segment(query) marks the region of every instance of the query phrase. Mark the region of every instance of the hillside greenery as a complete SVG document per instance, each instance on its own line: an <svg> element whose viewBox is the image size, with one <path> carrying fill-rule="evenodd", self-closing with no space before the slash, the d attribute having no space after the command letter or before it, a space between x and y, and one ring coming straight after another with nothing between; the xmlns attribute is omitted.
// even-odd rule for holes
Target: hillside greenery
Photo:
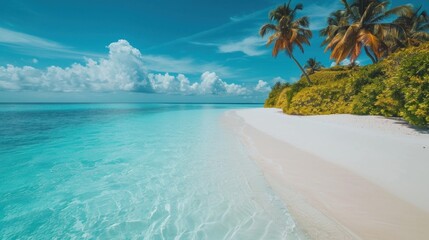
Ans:
<svg viewBox="0 0 429 240"><path fill-rule="evenodd" d="M272 107L281 108L286 114L305 115L339 114L380 115L388 117L401 117L411 124L417 126L427 127L429 123L429 41L417 47L409 47L393 53L386 58L374 64L362 67L356 66L338 66L320 70L311 75L311 85L304 77L294 84L284 83L276 83L265 102L265 107Z"/></svg>

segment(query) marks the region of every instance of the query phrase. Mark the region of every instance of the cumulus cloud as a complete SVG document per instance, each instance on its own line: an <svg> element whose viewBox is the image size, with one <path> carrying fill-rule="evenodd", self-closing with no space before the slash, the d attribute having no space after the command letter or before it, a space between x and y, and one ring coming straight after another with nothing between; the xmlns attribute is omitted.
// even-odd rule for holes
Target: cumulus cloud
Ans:
<svg viewBox="0 0 429 240"><path fill-rule="evenodd" d="M182 74L178 74L177 76L170 75L169 73L161 74L153 74L148 74L148 78L155 92L164 93L181 94L179 93L188 94L192 94L196 89L198 84L196 83L191 84L189 80L186 76Z"/></svg>
<svg viewBox="0 0 429 240"><path fill-rule="evenodd" d="M278 82L283 83L287 82L286 81L286 80L279 76L274 78L273 78L271 82L274 84Z"/></svg>
<svg viewBox="0 0 429 240"><path fill-rule="evenodd" d="M216 75L216 73L212 72L204 72L201 77L201 82L199 88L200 88L200 92L204 94L212 94L217 95L227 93L227 94L231 94L242 95L246 93L247 89L239 85L233 83L229 84L225 82Z"/></svg>
<svg viewBox="0 0 429 240"><path fill-rule="evenodd" d="M32 90L55 91L65 92L86 91L114 91L118 90L127 91L142 91L151 92L152 89L145 77L145 71L139 50L132 47L126 40L120 40L109 45L109 53L108 57L97 61L91 59L87 59L84 65L76 63L69 67L63 68L56 66L52 66L45 69L37 69L29 66L19 67L8 65L6 67L0 66L0 88L8 90Z"/></svg>
<svg viewBox="0 0 429 240"><path fill-rule="evenodd" d="M108 46L109 52L107 58L100 58L98 61L88 58L85 64L75 63L68 67L63 68L56 66L52 66L45 69L39 69L29 66L19 67L11 65L0 66L0 90L25 90L67 92L71 92L92 91L96 92L129 91L162 93L173 94L196 95L242 95L250 93L247 88L237 84L224 82L215 72L205 71L201 76L199 81L191 82L184 74L179 74L175 76L168 73L162 74L147 73L146 62L140 51L132 46L125 40L121 40L112 43Z"/></svg>
<svg viewBox="0 0 429 240"><path fill-rule="evenodd" d="M268 92L272 89L271 88L268 83L262 80L259 80L255 88L254 89L255 91L260 92Z"/></svg>
<svg viewBox="0 0 429 240"><path fill-rule="evenodd" d="M232 83L228 83L224 81L214 72L209 72L207 71L202 74L199 82L191 83L187 77L183 74L179 74L176 76L170 75L169 73L163 74L148 74L148 78L155 92L164 93L180 94L193 95L243 95L249 93L248 89L240 85Z"/></svg>

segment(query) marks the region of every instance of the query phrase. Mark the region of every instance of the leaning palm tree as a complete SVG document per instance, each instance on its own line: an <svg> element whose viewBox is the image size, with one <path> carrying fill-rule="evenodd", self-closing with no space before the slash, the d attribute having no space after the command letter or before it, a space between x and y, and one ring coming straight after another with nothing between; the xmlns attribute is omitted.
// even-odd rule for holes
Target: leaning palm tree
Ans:
<svg viewBox="0 0 429 240"><path fill-rule="evenodd" d="M371 60L375 63L382 57L387 54L388 47L384 41L387 37L400 35L401 29L397 24L386 22L384 21L393 15L409 14L411 11L411 6L400 6L387 10L390 1L370 0L354 0L350 3L346 0L341 0L344 6L344 11L347 16L348 22L341 26L335 31L331 32L327 37L329 42L325 50L331 49L331 58L336 60L337 64L349 56L351 62L355 61L361 53L362 48Z"/></svg>
<svg viewBox="0 0 429 240"><path fill-rule="evenodd" d="M314 58L309 58L304 66L308 75L314 74L316 71L320 71L323 67L323 65Z"/></svg>
<svg viewBox="0 0 429 240"><path fill-rule="evenodd" d="M419 46L422 42L429 41L429 15L419 7L418 9L414 9L410 14L403 14L396 19L393 23L399 25L404 31L404 37L400 41L401 47L414 46Z"/></svg>
<svg viewBox="0 0 429 240"><path fill-rule="evenodd" d="M310 85L311 81L304 69L294 56L293 53L294 46L297 46L304 53L303 45L305 44L310 45L309 39L312 37L312 32L308 29L309 25L309 20L307 16L297 18L297 11L303 9L303 4L297 4L293 9L290 5L291 1L286 4L282 5L270 12L269 16L271 23L264 24L261 28L259 33L263 37L271 32L272 34L267 41L267 47L274 42L274 46L271 54L276 57L280 51L284 50L289 57L296 63L305 76Z"/></svg>

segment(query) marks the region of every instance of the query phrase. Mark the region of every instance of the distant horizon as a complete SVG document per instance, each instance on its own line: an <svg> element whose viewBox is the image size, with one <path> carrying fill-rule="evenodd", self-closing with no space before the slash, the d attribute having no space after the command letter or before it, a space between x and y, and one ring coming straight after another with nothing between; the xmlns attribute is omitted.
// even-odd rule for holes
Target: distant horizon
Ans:
<svg viewBox="0 0 429 240"><path fill-rule="evenodd" d="M0 106L2 104L6 105L9 104L29 104L29 105L33 104L37 105L38 104L170 104L174 105L175 104L204 104L211 105L209 104L218 105L263 105L263 103L258 103L238 102L0 102Z"/></svg>

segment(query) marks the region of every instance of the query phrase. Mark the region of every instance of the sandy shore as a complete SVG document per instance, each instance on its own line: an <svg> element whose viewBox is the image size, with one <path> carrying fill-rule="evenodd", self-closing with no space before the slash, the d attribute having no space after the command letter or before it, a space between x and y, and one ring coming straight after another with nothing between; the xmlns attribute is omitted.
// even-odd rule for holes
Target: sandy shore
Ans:
<svg viewBox="0 0 429 240"><path fill-rule="evenodd" d="M291 213L305 234L312 239L429 239L429 133L412 129L401 121L371 116L334 115L305 117L283 115L279 109L248 109L228 112L225 118L241 137L249 150L249 154L255 159L273 189L283 198Z"/></svg>

